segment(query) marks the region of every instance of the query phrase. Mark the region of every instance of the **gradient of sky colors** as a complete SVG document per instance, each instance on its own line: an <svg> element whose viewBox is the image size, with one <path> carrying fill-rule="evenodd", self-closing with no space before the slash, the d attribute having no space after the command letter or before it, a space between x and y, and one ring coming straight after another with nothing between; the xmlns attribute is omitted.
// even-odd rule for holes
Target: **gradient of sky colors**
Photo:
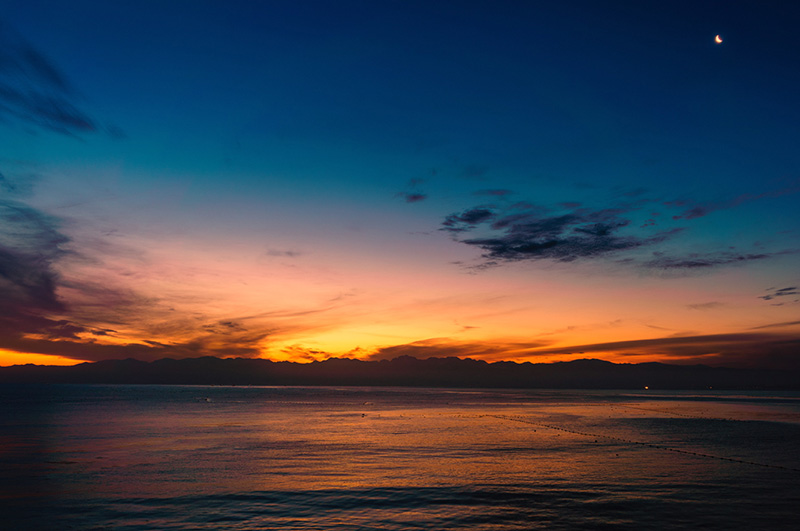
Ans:
<svg viewBox="0 0 800 531"><path fill-rule="evenodd" d="M469 357L488 360L547 361L581 358L797 368L800 363L800 103L799 6L792 2L392 1L0 1L0 366L21 363L65 364L111 358L229 356L308 361L336 356L381 359L404 355Z"/></svg>

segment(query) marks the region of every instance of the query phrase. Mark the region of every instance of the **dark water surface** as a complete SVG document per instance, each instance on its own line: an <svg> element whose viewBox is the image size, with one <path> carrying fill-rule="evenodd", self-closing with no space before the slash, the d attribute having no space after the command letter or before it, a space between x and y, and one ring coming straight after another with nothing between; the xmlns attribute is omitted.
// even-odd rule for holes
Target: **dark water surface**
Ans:
<svg viewBox="0 0 800 531"><path fill-rule="evenodd" d="M385 388L308 388L153 386L4 385L0 389L0 526L4 529L341 529L797 529L800 518L800 393L450 390Z"/></svg>

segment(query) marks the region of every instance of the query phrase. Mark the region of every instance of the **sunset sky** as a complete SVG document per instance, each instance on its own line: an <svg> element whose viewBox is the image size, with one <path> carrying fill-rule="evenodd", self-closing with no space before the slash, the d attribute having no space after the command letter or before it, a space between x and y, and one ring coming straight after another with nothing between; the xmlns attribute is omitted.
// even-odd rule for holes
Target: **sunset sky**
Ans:
<svg viewBox="0 0 800 531"><path fill-rule="evenodd" d="M592 358L618 362L654 361L739 366L800 367L800 40L800 5L794 2L668 1L178 1L0 0L0 364L67 364L113 358L256 357L307 362L336 356L369 359L442 356L537 362Z"/></svg>

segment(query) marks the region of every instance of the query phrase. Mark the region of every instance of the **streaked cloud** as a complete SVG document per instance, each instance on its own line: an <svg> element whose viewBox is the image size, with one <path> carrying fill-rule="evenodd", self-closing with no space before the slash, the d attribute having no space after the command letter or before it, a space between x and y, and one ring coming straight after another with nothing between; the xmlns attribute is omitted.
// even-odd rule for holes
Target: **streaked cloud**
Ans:
<svg viewBox="0 0 800 531"><path fill-rule="evenodd" d="M59 276L54 264L68 253L69 238L61 232L57 219L23 203L11 200L0 200L0 327L8 331L45 333L57 336L72 335L78 330L67 322L50 320L43 317L42 313L63 311L65 307L56 292Z"/></svg>
<svg viewBox="0 0 800 531"><path fill-rule="evenodd" d="M791 321L785 322L774 323L766 325L757 326L749 329L754 330L773 328L781 328L792 327L800 325L800 321Z"/></svg>
<svg viewBox="0 0 800 531"><path fill-rule="evenodd" d="M295 258L303 255L303 252L291 249L275 249L271 248L266 251L267 256L276 257L282 257Z"/></svg>
<svg viewBox="0 0 800 531"><path fill-rule="evenodd" d="M471 267L474 271L489 268L503 263L545 260L564 263L589 260L605 260L647 271L684 274L768 259L799 252L794 249L770 250L759 244L752 244L758 251L738 251L729 244L722 249L724 242L716 243L720 250L703 253L678 253L680 239L691 235L692 227L686 221L700 216L678 215L658 222L657 218L666 217L659 209L659 201L645 197L638 192L633 196L623 196L621 200L598 208L576 201L565 201L552 205L539 205L523 201L510 205L483 204L447 215L441 223L439 230L449 233L455 241L481 249L483 262ZM681 202L666 204L673 208L686 206ZM757 197L772 197L766 193Z"/></svg>
<svg viewBox="0 0 800 531"><path fill-rule="evenodd" d="M789 286L791 287L779 288L771 288L767 290L768 294L758 297L766 301L769 301L781 297L796 296L800 295L800 291L798 291L798 286Z"/></svg>
<svg viewBox="0 0 800 531"><path fill-rule="evenodd" d="M413 203L420 202L428 198L428 194L424 193L421 189L421 185L425 183L428 179L414 178L409 180L404 191L396 193L394 197L401 197L407 203Z"/></svg>
<svg viewBox="0 0 800 531"><path fill-rule="evenodd" d="M602 353L614 356L616 361L622 358L629 358L635 362L639 358L660 358L668 362L694 363L746 367L764 366L794 368L800 368L800 332L787 331L782 333L750 332L684 336L578 345L537 351L537 355L546 354L594 355Z"/></svg>
<svg viewBox="0 0 800 531"><path fill-rule="evenodd" d="M602 257L623 251L635 249L663 241L671 235L666 232L650 235L642 235L625 230L632 222L624 215L631 210L624 208L591 209L579 207L557 211L542 207L533 207L520 212L499 212L492 208L476 207L446 217L440 229L456 236L483 228L489 235L483 237L458 239L463 243L483 250L483 258L493 261L552 260L562 262L569 262L580 259Z"/></svg>
<svg viewBox="0 0 800 531"><path fill-rule="evenodd" d="M7 120L13 119L27 125L32 125L67 135L92 132L97 130L96 121L77 105L75 92L63 73L44 55L9 28L0 22L0 117Z"/></svg>
<svg viewBox="0 0 800 531"><path fill-rule="evenodd" d="M725 304L721 302L717 301L709 301L711 302L701 303L688 304L687 308L694 310L711 310L719 308L725 306Z"/></svg>
<svg viewBox="0 0 800 531"><path fill-rule="evenodd" d="M644 266L651 269L672 270L687 270L711 268L728 265L737 264L770 258L782 254L786 252L769 253L740 253L726 252L702 254L696 253L692 253L685 256L668 256L660 252L656 252L654 258L648 261L644 262Z"/></svg>
<svg viewBox="0 0 800 531"><path fill-rule="evenodd" d="M406 203L413 203L422 201L428 198L426 194L415 192L417 193L405 193L401 194L404 199Z"/></svg>
<svg viewBox="0 0 800 531"><path fill-rule="evenodd" d="M469 231L475 229L478 225L489 221L495 218L495 213L490 209L477 207L466 210L460 213L448 215L442 225L442 230L455 234Z"/></svg>
<svg viewBox="0 0 800 531"><path fill-rule="evenodd" d="M547 342L538 341L526 342L480 342L460 341L449 338L431 338L410 343L379 348L366 358L370 360L387 360L402 356L407 356L424 359L431 357L452 357L482 359L505 359L529 356L533 356L533 350L546 346Z"/></svg>
<svg viewBox="0 0 800 531"><path fill-rule="evenodd" d="M783 197L784 196L800 193L800 179L795 179L784 183L782 187L757 193L752 193L742 194L738 196L727 200L700 202L687 199L665 202L667 206L679 208L681 212L677 214L673 215L673 219L683 219L690 220L706 216L715 211L731 209L746 203L762 199Z"/></svg>

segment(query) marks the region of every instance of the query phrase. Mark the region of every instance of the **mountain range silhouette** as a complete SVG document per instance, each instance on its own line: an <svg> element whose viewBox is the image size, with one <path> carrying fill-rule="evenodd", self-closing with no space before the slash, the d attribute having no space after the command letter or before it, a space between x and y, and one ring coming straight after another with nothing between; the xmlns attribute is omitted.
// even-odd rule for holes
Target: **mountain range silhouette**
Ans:
<svg viewBox="0 0 800 531"><path fill-rule="evenodd" d="M659 363L618 364L595 359L583 359L566 362L544 363L489 362L451 357L418 359L406 355L391 360L371 361L337 358L309 363L277 362L261 359L203 357L182 359L164 359L148 362L133 359L111 360L67 366L18 365L0 368L0 383L143 384L319 386L387 386L485 388L667 389L800 389L800 373L792 371L714 367L703 365L676 365Z"/></svg>

